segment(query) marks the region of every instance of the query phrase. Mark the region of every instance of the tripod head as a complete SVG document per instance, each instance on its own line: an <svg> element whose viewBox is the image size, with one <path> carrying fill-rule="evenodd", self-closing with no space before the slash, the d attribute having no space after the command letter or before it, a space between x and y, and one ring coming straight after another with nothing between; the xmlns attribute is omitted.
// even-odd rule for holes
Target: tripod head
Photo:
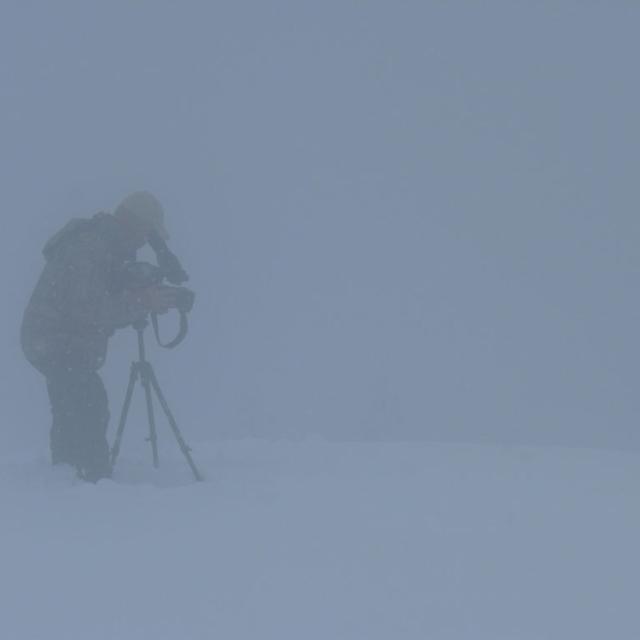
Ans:
<svg viewBox="0 0 640 640"><path fill-rule="evenodd" d="M149 322L148 316L144 316L137 320L130 326L134 329L139 333L144 331L148 326Z"/></svg>

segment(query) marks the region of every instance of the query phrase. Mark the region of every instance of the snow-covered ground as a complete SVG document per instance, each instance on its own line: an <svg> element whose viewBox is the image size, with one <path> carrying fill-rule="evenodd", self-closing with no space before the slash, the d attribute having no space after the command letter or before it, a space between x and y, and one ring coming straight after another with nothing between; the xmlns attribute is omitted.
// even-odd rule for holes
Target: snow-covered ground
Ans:
<svg viewBox="0 0 640 640"><path fill-rule="evenodd" d="M66 469L50 469L44 460L15 457L0 460L0 638L11 640L126 640L130 639L331 640L636 639L640 637L638 590L640 583L640 456L588 450L413 444L351 444L248 441L194 445L194 456L208 480L194 484L178 450L166 456L159 471L123 450L115 479L94 486L77 483Z"/></svg>

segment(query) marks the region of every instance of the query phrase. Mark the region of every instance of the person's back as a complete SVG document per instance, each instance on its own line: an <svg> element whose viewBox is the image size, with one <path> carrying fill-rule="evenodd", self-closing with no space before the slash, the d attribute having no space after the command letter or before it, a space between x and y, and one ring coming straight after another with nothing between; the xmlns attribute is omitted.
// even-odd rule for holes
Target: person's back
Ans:
<svg viewBox="0 0 640 640"><path fill-rule="evenodd" d="M111 284L114 273L132 255L118 238L113 217L108 214L98 214L89 220L74 220L54 236L44 248L46 263L24 314L21 335L23 349L28 361L44 373L62 366L77 366L97 370L105 359L108 338L117 327L129 325L138 316L145 313L145 308L132 297L114 292Z"/></svg>

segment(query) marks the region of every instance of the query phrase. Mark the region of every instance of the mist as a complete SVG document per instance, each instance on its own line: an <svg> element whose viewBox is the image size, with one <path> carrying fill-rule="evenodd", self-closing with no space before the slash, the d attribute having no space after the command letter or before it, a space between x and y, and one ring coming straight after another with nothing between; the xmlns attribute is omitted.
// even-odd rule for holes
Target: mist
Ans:
<svg viewBox="0 0 640 640"><path fill-rule="evenodd" d="M46 417L34 399L35 376L22 358L16 336L21 314L42 265L40 247L67 219L112 210L125 194L140 187L154 191L166 207L172 247L185 263L198 296L189 340L178 352L157 354L157 365L195 433L202 437L303 437L541 442L636 448L637 319L638 225L635 209L638 91L632 80L638 50L632 27L638 9L629 3L411 3L208 3L108 3L6 3L2 23L2 205L6 229L2 256L9 298L3 327L5 396L11 430L21 439ZM128 365L125 338L115 338L106 373L115 386Z"/></svg>
<svg viewBox="0 0 640 640"><path fill-rule="evenodd" d="M637 300L636 296L638 225L635 209L638 90L632 81L637 51L632 25L638 9L627 3L456 3L290 3L190 3L188 8L157 2L116 3L6 4L2 30L2 205L6 226L3 260L9 298L4 330L5 405L20 436L44 418L36 402L24 403L36 384L15 339L20 316L40 270L42 245L67 219L112 209L127 192L140 188L154 190L166 208L173 249L185 263L198 296L189 342L178 352L158 355L164 378L200 436L247 436L518 441L636 447ZM115 384L127 355L124 345L110 355L108 374Z"/></svg>
<svg viewBox="0 0 640 640"><path fill-rule="evenodd" d="M5 452L47 457L50 416L45 386L20 351L19 328L23 312L43 265L42 246L68 219L113 210L125 195L140 188L152 191L164 205L171 247L187 269L196 298L186 342L172 352L158 348L149 332L149 356L187 439L204 447L236 441L442 444L588 448L636 453L640 444L638 426L640 224L637 212L640 93L637 81L639 5L626 1L360 2L224 1L5 2L0 10L0 156L4 300L1 396ZM125 329L113 337L103 375L109 394L113 429L136 352L135 332ZM171 313L160 319L164 337L175 332L178 320Z"/></svg>

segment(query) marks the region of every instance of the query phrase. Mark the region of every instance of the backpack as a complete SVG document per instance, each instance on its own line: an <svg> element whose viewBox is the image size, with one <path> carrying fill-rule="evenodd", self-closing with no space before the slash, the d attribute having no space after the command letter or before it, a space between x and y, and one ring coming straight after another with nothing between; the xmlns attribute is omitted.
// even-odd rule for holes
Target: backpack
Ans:
<svg viewBox="0 0 640 640"><path fill-rule="evenodd" d="M83 218L73 218L61 229L50 238L45 245L42 252L47 261L51 260L62 246L79 234L93 231L97 229L102 219L106 214L98 214L89 219Z"/></svg>

